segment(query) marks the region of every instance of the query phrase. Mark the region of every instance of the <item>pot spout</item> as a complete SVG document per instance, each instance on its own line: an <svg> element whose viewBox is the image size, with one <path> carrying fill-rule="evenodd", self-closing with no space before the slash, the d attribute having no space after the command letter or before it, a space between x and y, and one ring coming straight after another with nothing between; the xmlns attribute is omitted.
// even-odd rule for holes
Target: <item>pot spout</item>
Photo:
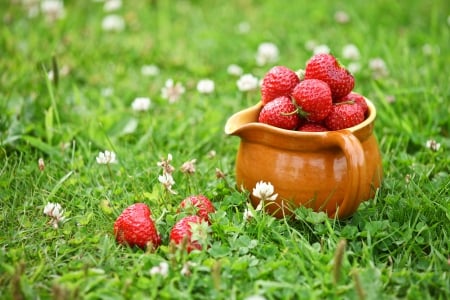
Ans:
<svg viewBox="0 0 450 300"><path fill-rule="evenodd" d="M257 122L259 113L262 107L262 102L243 110L236 113L229 118L226 123L225 128L225 133L228 135L235 135L239 136L241 131L245 129L245 128L253 123Z"/></svg>

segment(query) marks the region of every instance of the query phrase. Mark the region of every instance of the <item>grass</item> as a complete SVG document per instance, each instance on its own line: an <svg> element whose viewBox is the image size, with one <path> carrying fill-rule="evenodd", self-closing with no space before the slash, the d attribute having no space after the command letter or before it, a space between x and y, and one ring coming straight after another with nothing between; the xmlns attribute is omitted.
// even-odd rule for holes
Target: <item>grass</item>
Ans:
<svg viewBox="0 0 450 300"><path fill-rule="evenodd" d="M271 299L448 299L450 295L450 194L450 128L449 45L450 33L448 1L352 1L344 3L320 0L295 4L285 1L127 1L117 13L125 19L126 29L119 32L102 31L103 3L94 1L65 1L65 19L47 22L42 14L30 18L20 1L5 1L1 3L0 52L0 155L2 163L0 170L0 298L5 299L242 299L257 295ZM375 198L362 204L352 218L340 222L303 208L297 210L293 219L277 219L258 213L248 222L242 219L248 195L237 190L234 183L234 161L239 139L225 136L223 128L228 116L259 101L259 92L240 92L236 86L237 78L226 73L228 64L238 64L247 72L261 78L271 65L257 66L254 57L259 44L267 41L276 44L281 52L277 64L300 69L313 53L304 46L310 39L326 45L340 58L343 46L354 43L361 52L361 70L355 74L356 90L373 100L379 112L375 128L383 158L384 182ZM168 246L168 233L178 217L173 213L184 196L201 192L211 198L216 207L208 249L187 255ZM145 202L151 207L164 243L154 254L117 245L112 232L113 221L124 208L135 202ZM157 179L161 172L156 162L172 153L176 195L166 194ZM187 90L176 104L170 104L161 97L161 89L169 77L182 83ZM54 229L42 211L48 202L61 203L67 219L60 228ZM387 76L374 80L368 62L375 57L383 58L389 71ZM108 149L117 152L119 164L108 166L96 164L97 153ZM214 80L216 88L212 95L199 94L194 87L202 77ZM151 97L152 105L148 112L137 113L130 108L133 98ZM179 171L181 163L197 158L196 172L189 177ZM149 269L164 261L169 263L169 276L150 275ZM161 70L155 78L141 75L141 66L155 63ZM334 20L335 11L345 11L351 20L342 25ZM424 145L431 139L441 144L436 152ZM251 27L249 33L242 33L236 28L243 22ZM226 174L225 179L216 178L216 167ZM180 274L184 265L189 265L190 276ZM45 170L38 169L38 158L44 158ZM47 72L52 70L59 74L48 80Z"/></svg>

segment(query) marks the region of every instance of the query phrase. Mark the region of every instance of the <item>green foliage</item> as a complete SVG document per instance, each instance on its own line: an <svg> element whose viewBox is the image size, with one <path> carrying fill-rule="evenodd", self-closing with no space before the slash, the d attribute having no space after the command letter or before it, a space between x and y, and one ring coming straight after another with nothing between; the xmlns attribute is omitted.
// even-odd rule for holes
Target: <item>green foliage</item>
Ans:
<svg viewBox="0 0 450 300"><path fill-rule="evenodd" d="M448 1L362 1L332 2L323 0L300 3L281 1L125 1L116 14L124 18L126 25L124 31L108 32L102 30L102 19L108 15L100 1L65 1L65 18L49 22L42 11L33 17L25 4L32 1L3 1L0 5L0 71L0 227L0 295L2 299L241 299L257 295L270 299L444 299L450 298L449 260L450 246L450 123L449 50L450 30ZM383 186L372 200L365 202L350 219L337 221L305 208L298 208L292 218L279 220L253 210L253 219L244 220L244 211L248 206L248 194L237 191L234 179L234 160L239 140L222 133L227 116L259 101L259 92L240 92L236 85L237 78L227 73L227 65L238 64L245 72L261 78L271 65L258 66L254 60L258 45L264 42L276 43L280 52L278 64L299 70L313 53L304 46L311 40L327 45L344 65L352 62L340 53L345 44L355 44L360 51L361 70L356 73L356 90L373 100L378 110L375 128L383 158L384 174ZM184 197L201 192L211 198L218 211L212 217L209 248L187 254L169 247L169 230L177 220L177 205ZM149 204L164 244L153 253L116 245L112 231L114 220L124 208L137 201ZM173 154L175 194L166 193L158 180L161 171L156 162ZM184 85L187 91L172 105L161 96L161 89L169 78ZM56 230L42 211L48 202L61 203L66 220ZM384 59L389 74L375 79L369 65L372 58ZM98 152L110 149L117 154L118 164L102 165L95 163ZM153 103L147 112L135 112L130 105L136 97L150 97ZM197 82L205 77L215 81L215 92L201 95L196 89ZM180 172L181 164L196 158L196 172L190 175ZM154 77L142 76L141 66L155 64L161 71ZM151 274L149 270L163 262L170 266L167 276ZM349 23L338 23L334 16L337 11L347 12ZM425 146L430 139L441 145L436 151ZM39 158L43 159L45 166L38 167Z"/></svg>

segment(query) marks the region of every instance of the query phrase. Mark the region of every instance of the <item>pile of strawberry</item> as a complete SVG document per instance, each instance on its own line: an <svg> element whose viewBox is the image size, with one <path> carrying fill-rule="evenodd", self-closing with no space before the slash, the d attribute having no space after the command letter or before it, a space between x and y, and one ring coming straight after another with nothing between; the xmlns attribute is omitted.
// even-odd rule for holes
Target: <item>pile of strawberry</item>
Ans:
<svg viewBox="0 0 450 300"><path fill-rule="evenodd" d="M341 65L332 54L316 54L307 62L304 72L304 78L300 78L293 70L283 66L276 66L267 72L262 81L261 92L263 106L257 121L284 129L304 131L319 131L338 130L354 126L362 122L366 118L368 107L363 96L353 91L355 80L351 73Z"/></svg>
<svg viewBox="0 0 450 300"><path fill-rule="evenodd" d="M211 201L205 195L193 195L186 198L181 202L177 211L178 215L185 214L172 228L170 232L170 242L190 252L195 249L202 250L203 240L206 236L211 223L208 215L216 211ZM119 244L127 245L131 247L138 247L142 249L148 249L155 250L161 245L162 241L152 217L150 208L145 203L135 203L124 210L114 223L114 233L116 240Z"/></svg>

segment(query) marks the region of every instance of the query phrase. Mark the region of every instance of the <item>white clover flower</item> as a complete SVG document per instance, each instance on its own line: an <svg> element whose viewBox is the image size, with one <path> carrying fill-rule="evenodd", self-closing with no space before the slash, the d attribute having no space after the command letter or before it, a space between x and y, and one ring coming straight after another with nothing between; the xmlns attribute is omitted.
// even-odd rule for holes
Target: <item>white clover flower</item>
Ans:
<svg viewBox="0 0 450 300"><path fill-rule="evenodd" d="M41 2L41 10L42 12L45 16L48 21L54 21L58 19L62 19L63 18L65 13L64 10L64 3L60 0L45 0Z"/></svg>
<svg viewBox="0 0 450 300"><path fill-rule="evenodd" d="M266 298L264 296L260 295L252 295L247 297L243 300L266 300Z"/></svg>
<svg viewBox="0 0 450 300"><path fill-rule="evenodd" d="M125 23L124 18L118 15L112 14L104 17L102 21L102 29L105 31L112 31L119 32L124 30L125 26Z"/></svg>
<svg viewBox="0 0 450 300"><path fill-rule="evenodd" d="M184 263L182 268L180 272L181 275L185 276L189 276L191 275L191 271L190 268L194 266L196 266L196 264L192 262L188 261L185 263Z"/></svg>
<svg viewBox="0 0 450 300"><path fill-rule="evenodd" d="M309 51L314 51L314 50L318 45L317 41L313 40L308 40L305 44L305 49Z"/></svg>
<svg viewBox="0 0 450 300"><path fill-rule="evenodd" d="M319 45L318 44L315 48L314 46L313 53L316 54L329 54L331 50L330 49L327 45L323 44Z"/></svg>
<svg viewBox="0 0 450 300"><path fill-rule="evenodd" d="M201 79L197 84L197 91L200 93L205 94L209 94L215 91L215 84L213 80L209 79Z"/></svg>
<svg viewBox="0 0 450 300"><path fill-rule="evenodd" d="M103 10L106 12L110 12L118 10L122 7L122 1L120 0L108 0L104 2Z"/></svg>
<svg viewBox="0 0 450 300"><path fill-rule="evenodd" d="M251 74L243 74L237 81L237 86L240 91L244 92L254 90L258 88L259 82L258 78L254 76Z"/></svg>
<svg viewBox="0 0 450 300"><path fill-rule="evenodd" d="M426 146L427 148L435 152L439 150L441 145L441 144L436 141L432 139L428 140L427 139Z"/></svg>
<svg viewBox="0 0 450 300"><path fill-rule="evenodd" d="M149 273L153 276L156 275L160 275L163 277L167 277L169 269L169 266L167 262L163 261L158 266L154 266L150 269Z"/></svg>
<svg viewBox="0 0 450 300"><path fill-rule="evenodd" d="M164 173L158 177L159 182L164 186L166 190L172 194L177 194L177 192L172 189L173 185L175 185L175 182L171 174L169 173Z"/></svg>
<svg viewBox="0 0 450 300"><path fill-rule="evenodd" d="M118 162L116 158L116 154L112 151L105 150L104 152L99 152L99 154L96 158L97 163L100 164L114 164Z"/></svg>
<svg viewBox="0 0 450 300"><path fill-rule="evenodd" d="M374 58L369 61L369 67L371 70L374 78L379 78L387 76L389 73L389 72L383 59L381 58Z"/></svg>
<svg viewBox="0 0 450 300"><path fill-rule="evenodd" d="M169 153L167 157L167 159L161 158L161 159L158 163L157 161L157 166L161 167L163 170L163 174L167 173L168 174L172 174L175 169L171 164L171 162L173 158L171 154Z"/></svg>
<svg viewBox="0 0 450 300"><path fill-rule="evenodd" d="M261 182L256 183L255 189L254 187L252 195L262 200L261 201L275 201L278 195L279 194L274 194L274 186L269 182L259 181Z"/></svg>
<svg viewBox="0 0 450 300"><path fill-rule="evenodd" d="M340 24L345 24L349 22L350 21L350 17L349 16L346 12L342 11L336 11L335 15L334 16L335 21Z"/></svg>
<svg viewBox="0 0 450 300"><path fill-rule="evenodd" d="M227 68L227 73L230 75L237 76L241 76L243 74L243 70L239 65L235 64L230 64Z"/></svg>
<svg viewBox="0 0 450 300"><path fill-rule="evenodd" d="M139 97L135 98L131 105L133 110L136 111L146 111L150 108L151 104L151 99L146 97Z"/></svg>
<svg viewBox="0 0 450 300"><path fill-rule="evenodd" d="M361 64L358 62L352 62L347 65L347 69L350 73L355 74L361 70Z"/></svg>
<svg viewBox="0 0 450 300"><path fill-rule="evenodd" d="M352 44L348 44L343 47L342 56L346 59L355 60L359 60L360 56L360 54L359 50L356 45Z"/></svg>
<svg viewBox="0 0 450 300"><path fill-rule="evenodd" d="M168 79L165 84L165 85L161 90L161 94L162 98L166 99L170 102L168 103L173 103L177 102L181 95L185 93L185 89L183 85L179 83L174 84L174 83L173 79Z"/></svg>
<svg viewBox="0 0 450 300"><path fill-rule="evenodd" d="M422 47L422 51L424 55L429 56L433 54L433 46L432 46L429 44L424 44Z"/></svg>
<svg viewBox="0 0 450 300"><path fill-rule="evenodd" d="M243 219L244 221L248 221L254 217L252 211L248 208L247 207L244 211L243 215Z"/></svg>
<svg viewBox="0 0 450 300"><path fill-rule="evenodd" d="M38 161L38 166L40 171L44 171L45 167L45 163L43 158L39 158Z"/></svg>
<svg viewBox="0 0 450 300"><path fill-rule="evenodd" d="M251 27L249 23L247 22L240 22L237 26L237 31L242 34L246 34L246 33L250 32Z"/></svg>
<svg viewBox="0 0 450 300"><path fill-rule="evenodd" d="M113 95L114 93L114 89L111 87L106 87L101 90L101 95L104 97L109 97Z"/></svg>
<svg viewBox="0 0 450 300"><path fill-rule="evenodd" d="M275 44L267 42L263 43L261 43L258 47L257 53L256 56L256 61L257 65L261 66L265 65L269 63L273 63L277 61L279 56L279 52L278 48Z"/></svg>
<svg viewBox="0 0 450 300"><path fill-rule="evenodd" d="M141 74L144 76L155 76L159 75L160 71L159 67L157 65L151 64L153 65L145 65L141 67Z"/></svg>
<svg viewBox="0 0 450 300"><path fill-rule="evenodd" d="M196 172L196 166L195 168L196 159L193 159L184 163L183 164L180 169L181 169L182 172L186 174L192 174Z"/></svg>
<svg viewBox="0 0 450 300"><path fill-rule="evenodd" d="M48 202L44 208L44 209L43 213L51 218L50 224L51 223L55 229L59 227L59 223L64 221L65 217L63 215L64 211L59 203L56 203Z"/></svg>

